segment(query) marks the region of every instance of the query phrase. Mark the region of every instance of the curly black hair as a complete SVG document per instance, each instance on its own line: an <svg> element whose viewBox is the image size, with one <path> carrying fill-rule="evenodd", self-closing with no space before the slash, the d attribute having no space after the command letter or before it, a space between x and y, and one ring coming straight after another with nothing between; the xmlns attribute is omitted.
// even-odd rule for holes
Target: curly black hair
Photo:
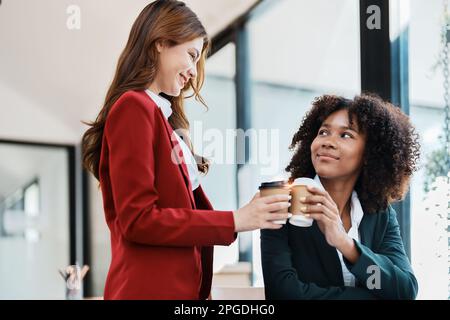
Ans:
<svg viewBox="0 0 450 320"><path fill-rule="evenodd" d="M356 120L360 130L366 134L366 144L363 159L363 166L354 188L358 195L364 211L374 213L385 210L390 203L403 199L408 189L409 181L414 171L416 171L420 155L419 137L409 119L399 108L373 94L356 95L353 100L334 95L324 95L316 98L313 102L311 110L305 115L299 129L294 135L289 149L294 150L294 154L286 170L290 175L290 182L299 177L314 177L316 173L311 160L311 145L325 119L334 112L344 109L348 111L350 125Z"/></svg>

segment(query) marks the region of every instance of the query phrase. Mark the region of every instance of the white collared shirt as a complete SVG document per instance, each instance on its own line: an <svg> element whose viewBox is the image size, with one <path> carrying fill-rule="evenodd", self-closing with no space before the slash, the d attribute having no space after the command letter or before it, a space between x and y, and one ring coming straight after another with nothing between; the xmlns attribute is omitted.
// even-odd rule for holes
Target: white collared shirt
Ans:
<svg viewBox="0 0 450 320"><path fill-rule="evenodd" d="M356 241L360 241L360 237L358 229L364 214L363 210L356 191L353 191L351 197L351 210L350 214L351 220L351 227L347 234ZM349 271L344 262L342 253L336 249L338 254L342 269L344 284L345 286L349 286L354 287L355 285L355 276ZM323 188L320 178L316 175L314 179Z"/></svg>
<svg viewBox="0 0 450 320"><path fill-rule="evenodd" d="M187 167L188 171L189 178L191 183L192 190L195 190L200 184L200 176L196 162L196 161L191 151L187 145L181 137L174 131L175 136L181 148L184 157L184 161ZM161 110L165 118L168 119L172 113L171 104L168 100L163 97L158 95L151 91L150 89L144 90L149 96Z"/></svg>

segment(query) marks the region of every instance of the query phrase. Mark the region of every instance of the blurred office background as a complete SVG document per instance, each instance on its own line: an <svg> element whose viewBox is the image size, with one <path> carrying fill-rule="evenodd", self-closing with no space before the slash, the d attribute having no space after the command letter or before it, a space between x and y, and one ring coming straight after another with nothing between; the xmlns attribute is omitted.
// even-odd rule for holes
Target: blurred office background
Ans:
<svg viewBox="0 0 450 320"><path fill-rule="evenodd" d="M251 198L262 181L282 175L291 155L287 147L315 97L327 93L336 93L350 98L362 91L373 91L394 102L409 114L419 133L422 147L421 168L414 176L409 195L403 202L396 205L404 241L419 283L419 299L449 299L449 190L443 178L450 171L443 161L450 150L445 149L445 113L442 28L448 9L443 0L400 0L380 1L358 0L187 0L187 4L200 16L213 40L211 55L207 62L207 76L203 92L209 110L191 99L186 105L195 147L214 162L211 170L201 183L216 209L234 210ZM117 60L136 16L149 1L103 0L2 0L0 11L0 299L65 299L65 284L57 270L75 262L91 266L84 284L84 296L101 296L110 259L109 234L103 215L101 196L97 181L81 169L80 160L80 139L86 128L80 121L95 119L113 75ZM231 247L216 247L214 286L263 287L260 259L259 232L243 233ZM366 24L370 4L380 7L382 26L381 30L369 30ZM248 139L246 145L226 135L238 128L255 130L258 139ZM264 131L276 139L262 155L254 145L264 138ZM80 28L68 29L67 20L78 9L80 16ZM225 139L223 151L207 147L219 139ZM241 163L226 160L240 158L246 160Z"/></svg>

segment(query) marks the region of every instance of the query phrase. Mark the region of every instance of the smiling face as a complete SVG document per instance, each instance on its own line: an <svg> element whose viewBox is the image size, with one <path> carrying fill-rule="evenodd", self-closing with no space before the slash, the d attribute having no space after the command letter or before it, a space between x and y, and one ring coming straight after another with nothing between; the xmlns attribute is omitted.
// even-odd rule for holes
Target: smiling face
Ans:
<svg viewBox="0 0 450 320"><path fill-rule="evenodd" d="M358 127L357 121L353 121L353 126L350 125L348 117L348 111L344 109L334 112L325 119L311 145L311 157L312 163L318 176L329 179L352 179L356 180L359 175L362 166L366 139L365 134L361 132Z"/></svg>
<svg viewBox="0 0 450 320"><path fill-rule="evenodd" d="M158 43L157 48L159 55L158 71L151 86L152 91L158 94L162 92L170 96L179 96L181 91L189 81L197 76L197 64L201 56L204 40L200 37L193 40L174 46L169 46L165 44Z"/></svg>

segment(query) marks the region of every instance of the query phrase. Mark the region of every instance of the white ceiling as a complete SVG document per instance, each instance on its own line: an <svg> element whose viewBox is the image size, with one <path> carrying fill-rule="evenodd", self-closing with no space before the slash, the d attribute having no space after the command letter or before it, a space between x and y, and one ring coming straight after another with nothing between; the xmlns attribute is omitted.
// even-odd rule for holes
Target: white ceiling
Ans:
<svg viewBox="0 0 450 320"><path fill-rule="evenodd" d="M118 57L126 42L131 25L141 10L152 1L144 0L42 0L37 1L21 0L3 0L0 9L0 93L1 97L0 138L74 143L78 142L86 127L81 124L80 120L93 120L97 114L113 74ZM189 0L185 2L198 14L207 29L208 33L212 36L225 27L234 19L253 5L257 0ZM69 5L79 5L81 12L81 30L69 30L66 25L69 15L66 11Z"/></svg>

